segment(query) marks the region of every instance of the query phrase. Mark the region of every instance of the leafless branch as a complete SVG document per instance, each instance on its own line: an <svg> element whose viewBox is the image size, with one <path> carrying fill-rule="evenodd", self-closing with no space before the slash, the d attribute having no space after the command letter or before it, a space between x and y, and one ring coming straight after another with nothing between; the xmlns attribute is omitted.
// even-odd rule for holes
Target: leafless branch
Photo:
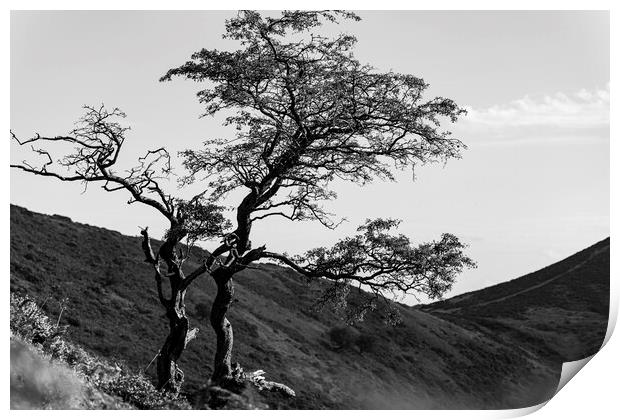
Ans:
<svg viewBox="0 0 620 420"><path fill-rule="evenodd" d="M29 139L21 140L11 130L11 139L21 145L29 145L34 153L44 158L44 162L37 165L27 161L11 165L10 167L41 176L53 177L62 181L77 181L85 183L100 182L106 191L126 190L131 194L130 202L140 202L156 209L170 220L174 219L173 199L162 191L157 181L171 173L170 156L166 150L162 148L149 152L139 160L139 165L129 170L126 176L119 176L112 169L120 153L128 127L121 126L117 120L125 117L125 113L115 108L109 112L103 105L97 108L85 106L85 115L76 123L76 127L68 135L58 136L42 136L37 133ZM57 159L53 159L51 150L47 146L69 146L73 151L65 152Z"/></svg>

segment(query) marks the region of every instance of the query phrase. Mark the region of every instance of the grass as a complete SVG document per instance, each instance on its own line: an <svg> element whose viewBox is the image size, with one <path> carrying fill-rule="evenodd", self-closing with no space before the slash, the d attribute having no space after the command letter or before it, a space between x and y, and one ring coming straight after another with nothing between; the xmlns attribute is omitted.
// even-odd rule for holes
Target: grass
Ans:
<svg viewBox="0 0 620 420"><path fill-rule="evenodd" d="M524 293L497 305L487 304L481 313L471 305L518 292L558 274L590 252L522 280L517 280L466 296L460 307L457 299L419 309L402 306L402 325L388 326L376 312L354 327L359 337L373 337L368 343L354 341L346 348L338 349L328 334L342 323L331 311L316 312L311 308L322 287L320 282L309 283L291 270L264 263L235 277L235 300L229 313L236 340L232 358L248 371L263 369L269 379L289 385L298 395L291 399L269 398L269 407L306 409L405 408L517 408L535 404L557 385L560 370L559 359L593 351L603 340L597 335L605 326L606 291L605 252L595 262L532 295ZM159 349L167 333L166 319L157 299L152 271L143 262L139 237L128 237L106 229L75 223L62 216L45 216L11 205L11 292L30 295L55 324L58 319L63 299L68 299L58 327L67 328L62 337L100 360L115 360L127 375L106 389L119 397L133 383L143 387L129 392L137 395L154 380L154 366L145 369ZM190 287L186 300L191 326L201 328L197 338L189 344L179 363L185 374L184 397L192 404L210 376L215 337L203 315L205 304L208 309L216 290L208 276L202 276ZM586 330L593 331L586 341L571 342L576 354L562 354L559 349L565 336L576 337ZM204 251L197 249L187 264L187 272L205 256ZM144 372L134 379L129 372Z"/></svg>
<svg viewBox="0 0 620 420"><path fill-rule="evenodd" d="M191 407L185 398L170 396L156 390L148 379L143 375L134 373L129 369L118 362L91 355L80 346L70 342L65 338L66 328L49 319L32 299L12 292L10 298L10 323L12 339L11 376L11 399L16 408L121 408L156 409L186 409ZM81 397L85 389L94 389L109 396L108 403L101 406L88 404L88 400Z"/></svg>
<svg viewBox="0 0 620 420"><path fill-rule="evenodd" d="M601 346L606 333L609 313L610 242L608 238L553 265L509 282L422 307L423 310L463 326L501 333L502 337L518 342L524 347L558 363L585 358L595 353Z"/></svg>

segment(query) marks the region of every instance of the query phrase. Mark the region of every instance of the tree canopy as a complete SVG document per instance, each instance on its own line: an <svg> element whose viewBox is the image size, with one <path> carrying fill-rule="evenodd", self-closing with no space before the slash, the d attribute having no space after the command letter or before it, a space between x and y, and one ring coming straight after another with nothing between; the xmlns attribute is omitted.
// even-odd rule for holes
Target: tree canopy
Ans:
<svg viewBox="0 0 620 420"><path fill-rule="evenodd" d="M225 123L235 128L235 138L206 140L202 149L184 150L182 154L188 173L183 182L207 182L213 202L219 202L232 190L243 189L247 193L236 209L237 250L242 253L251 249L251 224L269 217L282 217L291 221L314 220L332 229L338 224L322 205L323 201L337 198L331 184L338 179L363 185L375 179L394 180L396 171L431 162L442 162L458 157L465 144L440 128L443 122L455 122L465 111L449 99L441 97L426 99L422 95L429 85L422 79L411 75L380 71L355 59L352 52L357 39L353 35L342 34L329 38L311 33L326 21L335 22L340 18L360 20L354 13L335 11L284 11L280 17L265 17L254 11L243 11L227 22L224 37L239 41L241 48L234 51L203 49L193 54L190 61L167 72L160 80L165 81L180 77L202 83L197 95L205 106L205 116L224 110L230 111ZM455 236L446 234L438 241L413 247L408 238L389 232L399 224L391 219L377 219L360 227L360 234L340 241L331 248L319 248L293 258L266 250L254 252L256 259L269 258L283 263L308 276L328 278L340 283L364 285L378 296L388 292L420 292L436 299L449 289L458 272L475 264L462 253L464 247ZM215 257L226 250L223 245L214 252Z"/></svg>

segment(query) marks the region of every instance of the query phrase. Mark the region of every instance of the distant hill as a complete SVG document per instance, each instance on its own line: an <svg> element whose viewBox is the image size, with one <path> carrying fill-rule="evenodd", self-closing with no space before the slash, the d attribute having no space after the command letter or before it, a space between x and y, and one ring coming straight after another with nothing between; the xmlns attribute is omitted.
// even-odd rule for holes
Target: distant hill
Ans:
<svg viewBox="0 0 620 420"><path fill-rule="evenodd" d="M517 279L422 307L420 309L461 325L472 326L476 324L480 327L499 332L523 343L531 343L534 350L545 351L559 362L578 360L593 354L600 348L606 333L609 308L610 251L610 239L608 238L588 248L552 265Z"/></svg>
<svg viewBox="0 0 620 420"><path fill-rule="evenodd" d="M340 321L329 312L316 313L311 306L321 287L320 281L311 284L291 270L265 263L236 276L236 298L229 315L235 334L234 360L248 370L265 369L268 379L290 385L297 393L297 399L269 401L273 408L404 408L514 408L534 405L552 396L557 385L562 362L592 355L601 345L606 330L609 296L609 239L551 266L516 280L422 307L402 307L403 324L388 327L377 313L351 330L356 336L371 337L372 346L346 345L332 340ZM156 354L167 332L166 320L157 299L152 271L142 261L140 239L97 227L75 223L65 217L39 214L11 205L11 291L30 294L56 320L60 301L68 297L68 305L61 319L69 325L69 338L94 354L121 359L136 370L144 369ZM190 322L202 329L179 361L186 375L186 391L189 398L210 375L215 338L206 319L199 319L197 305L211 302L215 289L210 278L204 275L188 290L187 303ZM196 249L192 259L196 264L206 253ZM147 373L154 374L152 364ZM194 266L188 261L188 272Z"/></svg>

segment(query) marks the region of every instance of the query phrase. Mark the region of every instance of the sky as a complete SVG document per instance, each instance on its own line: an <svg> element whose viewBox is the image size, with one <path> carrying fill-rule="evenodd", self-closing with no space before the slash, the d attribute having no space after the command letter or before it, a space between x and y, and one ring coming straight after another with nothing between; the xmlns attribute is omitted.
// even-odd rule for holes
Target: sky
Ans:
<svg viewBox="0 0 620 420"><path fill-rule="evenodd" d="M291 223L280 219L266 220L254 227L253 242L278 252L299 253L316 246L331 245L340 238L351 235L366 218L387 217L402 219L401 231L417 243L439 238L442 232L453 232L469 245L467 252L479 266L462 274L447 297L515 278L550 264L609 236L610 177L609 152L609 13L604 12L540 11L368 11L359 13L363 21L324 26L322 33L348 32L357 36L356 58L381 70L415 74L430 84L429 96L447 96L468 109L468 115L447 128L468 146L461 160L417 168L414 182L410 172L400 173L396 183L376 182L365 187L337 183L338 199L326 207L348 221L332 232L315 223ZM193 52L202 48L235 49L235 42L221 39L225 20L235 12L125 11L49 12L11 12L10 83L11 129L22 138L37 132L48 135L65 134L80 116L84 104L116 106L125 111L131 129L119 164L128 169L145 150L166 145L171 152L197 147L208 138L225 136L230 132L221 126L222 117L198 118L202 110L194 95L201 85L181 80L161 84L158 80L168 69L184 63ZM37 212L66 215L77 221L138 236L138 226L148 225L154 236L162 236L166 221L152 209L137 204L127 205L128 195L123 192L107 193L93 184L84 193L84 187L10 170L10 202ZM11 162L20 162L29 153L11 144Z"/></svg>

